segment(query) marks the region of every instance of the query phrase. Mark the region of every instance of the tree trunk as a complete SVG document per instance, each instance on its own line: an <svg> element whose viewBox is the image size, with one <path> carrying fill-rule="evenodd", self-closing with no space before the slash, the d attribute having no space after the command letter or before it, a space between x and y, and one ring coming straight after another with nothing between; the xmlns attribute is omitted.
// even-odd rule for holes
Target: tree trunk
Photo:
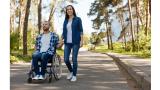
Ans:
<svg viewBox="0 0 160 90"><path fill-rule="evenodd" d="M20 24L21 22L20 32L20 36L23 36L23 32L24 24L23 26L25 17L24 14L25 16L26 7L24 2L21 2L21 20Z"/></svg>
<svg viewBox="0 0 160 90"><path fill-rule="evenodd" d="M136 26L137 30L137 39L136 37L137 43L137 51L139 51L139 34L138 36L139 32L139 0L136 0L136 4L137 2L136 7L136 12L137 24L137 28Z"/></svg>
<svg viewBox="0 0 160 90"><path fill-rule="evenodd" d="M42 0L40 0L38 6L38 32L40 35L41 25L41 15L42 17L41 12L41 6Z"/></svg>
<svg viewBox="0 0 160 90"><path fill-rule="evenodd" d="M112 33L111 28L110 26L109 30L110 42L111 46L111 50L113 50L113 46L112 37Z"/></svg>
<svg viewBox="0 0 160 90"><path fill-rule="evenodd" d="M151 0L149 0L149 11L151 17Z"/></svg>
<svg viewBox="0 0 160 90"><path fill-rule="evenodd" d="M56 5L58 1L56 0L53 4L51 8L51 9L48 21L50 22L51 26L51 31L55 31L54 28L54 18L52 22L51 21L55 11L56 7Z"/></svg>
<svg viewBox="0 0 160 90"><path fill-rule="evenodd" d="M56 5L59 3L57 2L59 1L55 0L56 1L52 3L54 4L52 5L49 17L48 22L49 20L49 23L52 18L56 8Z"/></svg>
<svg viewBox="0 0 160 90"><path fill-rule="evenodd" d="M149 0L149 17L150 15L149 20L149 25L151 31L151 0Z"/></svg>
<svg viewBox="0 0 160 90"><path fill-rule="evenodd" d="M124 40L125 48L125 52L127 49L127 44L126 39L126 35L124 35Z"/></svg>
<svg viewBox="0 0 160 90"><path fill-rule="evenodd" d="M124 47L125 45L124 49L126 50L126 43L127 45L126 40L125 32L124 27L125 29L124 25L124 21L123 12L119 11L121 12L117 14L119 18L119 21L121 25L122 30L124 30L124 32L123 39L124 37L123 41L124 39L123 43L124 41Z"/></svg>
<svg viewBox="0 0 160 90"><path fill-rule="evenodd" d="M27 35L28 23L28 19L30 10L31 0L27 0L27 2L25 14L24 24L22 25L24 25L23 30L23 55L27 55Z"/></svg>
<svg viewBox="0 0 160 90"><path fill-rule="evenodd" d="M14 25L14 16L12 14L10 17L10 33L14 32L13 31Z"/></svg>
<svg viewBox="0 0 160 90"><path fill-rule="evenodd" d="M106 36L107 34L107 39L108 49L110 49L110 45L109 34L109 30L107 30L108 29L107 26L108 26L106 21L106 33L107 33Z"/></svg>
<svg viewBox="0 0 160 90"><path fill-rule="evenodd" d="M20 44L20 37L21 25L21 4L19 4L19 19L18 32L18 45L17 49L19 50Z"/></svg>
<svg viewBox="0 0 160 90"><path fill-rule="evenodd" d="M134 35L133 29L134 31L133 26L133 21L131 8L131 4L130 0L128 0L128 3L129 13L131 28L130 26L131 32L132 44L132 51L135 51L135 46L134 37L133 33Z"/></svg>
<svg viewBox="0 0 160 90"><path fill-rule="evenodd" d="M149 22L148 24L148 18L149 14L148 7L149 6L148 3L149 5L148 0L146 0L146 5L145 10L146 8L146 21L145 34L147 37L148 33L148 26Z"/></svg>
<svg viewBox="0 0 160 90"><path fill-rule="evenodd" d="M104 13L105 17L106 30L107 39L108 49L110 49L110 40L108 39L110 39L109 35L109 31L108 26L109 25L108 22L109 22L108 19L108 14L105 9Z"/></svg>

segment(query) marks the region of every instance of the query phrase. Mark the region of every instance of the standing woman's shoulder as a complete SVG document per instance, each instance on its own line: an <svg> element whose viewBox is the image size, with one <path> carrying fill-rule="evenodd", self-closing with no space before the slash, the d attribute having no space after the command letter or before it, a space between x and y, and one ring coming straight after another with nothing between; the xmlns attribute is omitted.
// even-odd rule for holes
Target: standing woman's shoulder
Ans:
<svg viewBox="0 0 160 90"><path fill-rule="evenodd" d="M77 23L78 21L78 24L82 24L82 22L81 18L76 16L75 19Z"/></svg>
<svg viewBox="0 0 160 90"><path fill-rule="evenodd" d="M77 17L78 22L81 24L82 24L82 21L80 17Z"/></svg>
<svg viewBox="0 0 160 90"><path fill-rule="evenodd" d="M75 18L78 20L81 20L81 18L76 16Z"/></svg>

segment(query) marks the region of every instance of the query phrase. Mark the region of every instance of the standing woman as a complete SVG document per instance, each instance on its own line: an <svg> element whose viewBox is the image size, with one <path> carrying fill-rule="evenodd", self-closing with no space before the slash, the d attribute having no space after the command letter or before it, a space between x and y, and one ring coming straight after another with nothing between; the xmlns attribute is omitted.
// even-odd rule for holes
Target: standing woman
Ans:
<svg viewBox="0 0 160 90"><path fill-rule="evenodd" d="M63 27L62 39L64 40L64 45L65 43L64 50L64 61L69 71L69 72L67 76L67 80L68 79L73 82L77 80L77 78L76 77L78 64L77 59L79 48L83 46L83 31L82 22L80 18L81 17L77 17L76 14L74 7L72 5L68 5L66 8L66 13L64 22ZM71 51L72 49L72 57L73 67L71 64L69 58Z"/></svg>

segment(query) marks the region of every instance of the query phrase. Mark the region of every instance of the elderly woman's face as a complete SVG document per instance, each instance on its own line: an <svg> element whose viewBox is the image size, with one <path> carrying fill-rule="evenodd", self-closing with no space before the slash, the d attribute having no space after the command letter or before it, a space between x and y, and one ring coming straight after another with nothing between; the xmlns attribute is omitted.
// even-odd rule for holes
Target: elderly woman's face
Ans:
<svg viewBox="0 0 160 90"><path fill-rule="evenodd" d="M65 9L67 10L67 14L70 16L74 15L73 14L73 10L71 6L69 6Z"/></svg>

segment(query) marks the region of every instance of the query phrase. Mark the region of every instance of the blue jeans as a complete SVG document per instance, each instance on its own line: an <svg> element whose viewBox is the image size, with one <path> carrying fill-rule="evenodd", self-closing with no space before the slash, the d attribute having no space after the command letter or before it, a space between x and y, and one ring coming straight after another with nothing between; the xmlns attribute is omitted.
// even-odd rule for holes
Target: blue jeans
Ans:
<svg viewBox="0 0 160 90"><path fill-rule="evenodd" d="M76 76L77 72L78 63L77 60L78 53L80 46L79 44L65 44L64 53L64 61L67 67L70 72L73 72L73 75ZM72 48L72 56L73 68L71 65L69 58L71 51Z"/></svg>
<svg viewBox="0 0 160 90"><path fill-rule="evenodd" d="M47 53L45 53L35 52L34 54L33 52L32 59L33 60L32 63L33 64L36 75L43 75L44 76L45 75L45 71L47 67L47 64L50 59L52 59L53 55L51 55ZM41 72L40 72L38 64L38 62L41 62Z"/></svg>

